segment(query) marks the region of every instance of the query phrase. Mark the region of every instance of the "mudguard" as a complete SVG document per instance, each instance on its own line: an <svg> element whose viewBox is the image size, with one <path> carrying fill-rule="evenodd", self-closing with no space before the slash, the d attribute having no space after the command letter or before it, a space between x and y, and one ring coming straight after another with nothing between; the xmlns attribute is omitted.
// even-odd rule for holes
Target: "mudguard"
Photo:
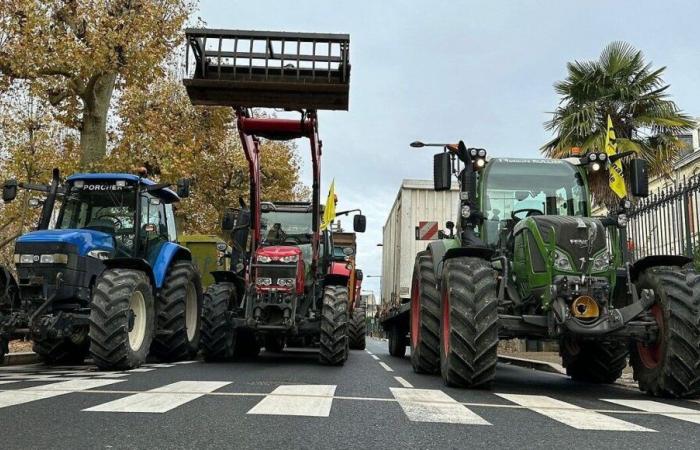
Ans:
<svg viewBox="0 0 700 450"><path fill-rule="evenodd" d="M152 270L156 288L159 289L161 288L165 279L168 270L172 263L177 260L185 260L192 261L191 252L187 248L171 242L167 242L162 245L158 254L153 264Z"/></svg>
<svg viewBox="0 0 700 450"><path fill-rule="evenodd" d="M434 268L436 279L440 282L445 261L454 257L471 256L486 259L490 259L494 252L492 249L484 247L461 247L459 240L455 239L442 239L430 243L427 249L431 254L434 264Z"/></svg>
<svg viewBox="0 0 700 450"><path fill-rule="evenodd" d="M640 273L651 267L662 266L674 266L681 267L693 261L691 258L679 255L652 255L640 259L631 264L630 269L630 274L633 281L636 280Z"/></svg>

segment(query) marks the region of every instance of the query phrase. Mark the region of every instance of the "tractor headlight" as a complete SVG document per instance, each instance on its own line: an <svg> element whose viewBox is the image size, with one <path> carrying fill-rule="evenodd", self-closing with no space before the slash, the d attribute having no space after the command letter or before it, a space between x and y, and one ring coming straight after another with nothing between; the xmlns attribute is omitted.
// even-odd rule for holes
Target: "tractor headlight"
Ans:
<svg viewBox="0 0 700 450"><path fill-rule="evenodd" d="M293 278L281 278L277 279L277 285L279 286L292 288L296 285L296 280Z"/></svg>
<svg viewBox="0 0 700 450"><path fill-rule="evenodd" d="M55 254L42 254L40 257L40 264L68 264L68 254L63 254L57 253Z"/></svg>
<svg viewBox="0 0 700 450"><path fill-rule="evenodd" d="M618 226L622 227L626 227L628 223L629 220L626 214L619 214L617 217Z"/></svg>
<svg viewBox="0 0 700 450"><path fill-rule="evenodd" d="M555 248L554 253L554 265L556 269L566 271L572 271L573 269L571 262L567 255L563 252Z"/></svg>
<svg viewBox="0 0 700 450"><path fill-rule="evenodd" d="M257 257L257 261L260 263L269 263L272 261L271 257L262 255L260 255Z"/></svg>
<svg viewBox="0 0 700 450"><path fill-rule="evenodd" d="M461 217L466 219L469 218L470 214L471 214L471 210L469 205L463 205L461 208Z"/></svg>
<svg viewBox="0 0 700 450"><path fill-rule="evenodd" d="M599 171L601 168L601 167L600 163L596 162L595 161L592 165L591 163L591 170L595 172Z"/></svg>
<svg viewBox="0 0 700 450"><path fill-rule="evenodd" d="M268 277L261 277L256 279L256 285L261 286L270 286L272 283L272 279Z"/></svg>
<svg viewBox="0 0 700 450"><path fill-rule="evenodd" d="M106 260L110 258L110 252L104 250L100 250L96 249L94 250L90 250L87 254L88 257L90 257L101 260Z"/></svg>
<svg viewBox="0 0 700 450"><path fill-rule="evenodd" d="M610 265L610 256L608 252L602 252L593 259L593 272L599 272L604 271L608 269Z"/></svg>
<svg viewBox="0 0 700 450"><path fill-rule="evenodd" d="M292 255L288 256L285 256L281 257L280 261L283 263L293 263L298 261L298 255Z"/></svg>
<svg viewBox="0 0 700 450"><path fill-rule="evenodd" d="M30 254L15 254L14 257L14 263L17 264L30 264L34 263L34 255Z"/></svg>

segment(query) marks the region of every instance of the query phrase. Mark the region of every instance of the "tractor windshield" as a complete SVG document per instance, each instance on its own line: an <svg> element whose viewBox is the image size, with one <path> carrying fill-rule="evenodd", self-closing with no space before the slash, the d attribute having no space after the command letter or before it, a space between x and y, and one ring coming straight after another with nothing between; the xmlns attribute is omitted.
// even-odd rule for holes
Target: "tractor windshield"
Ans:
<svg viewBox="0 0 700 450"><path fill-rule="evenodd" d="M280 211L263 211L261 215L261 230L265 245L293 245L310 244L312 235L312 216L311 212L300 212Z"/></svg>
<svg viewBox="0 0 700 450"><path fill-rule="evenodd" d="M488 244L494 245L498 242L501 230L505 228L507 219L519 219L534 215L553 215L586 216L588 212L588 197L584 181L579 172L574 166L562 161L494 158L490 161L484 172L484 184L481 195L485 195L484 202L485 219L483 233Z"/></svg>

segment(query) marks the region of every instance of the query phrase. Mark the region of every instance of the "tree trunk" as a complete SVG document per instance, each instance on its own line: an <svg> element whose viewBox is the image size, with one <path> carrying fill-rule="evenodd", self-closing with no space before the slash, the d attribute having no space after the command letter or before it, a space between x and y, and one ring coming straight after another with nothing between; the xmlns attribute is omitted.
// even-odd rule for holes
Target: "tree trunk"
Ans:
<svg viewBox="0 0 700 450"><path fill-rule="evenodd" d="M116 80L117 73L108 73L94 76L90 81L83 97L83 115L80 140L81 164L82 168L88 168L101 160L106 155L107 143L106 131L107 127L107 116Z"/></svg>

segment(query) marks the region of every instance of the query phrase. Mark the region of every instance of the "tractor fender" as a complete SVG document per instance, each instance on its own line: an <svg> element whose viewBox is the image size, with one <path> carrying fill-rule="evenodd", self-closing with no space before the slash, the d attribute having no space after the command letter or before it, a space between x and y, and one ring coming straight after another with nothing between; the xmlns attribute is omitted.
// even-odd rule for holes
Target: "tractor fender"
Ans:
<svg viewBox="0 0 700 450"><path fill-rule="evenodd" d="M243 278L237 274L231 271L220 270L210 272L210 273L214 279L215 283L232 283L235 287L239 298L242 298L245 292L245 282Z"/></svg>
<svg viewBox="0 0 700 450"><path fill-rule="evenodd" d="M160 290L167 274L168 270L173 262L183 260L188 261L192 261L191 253L187 248L171 242L167 242L162 245L153 265L153 274L155 282L155 287Z"/></svg>
<svg viewBox="0 0 700 450"><path fill-rule="evenodd" d="M337 285L348 286L350 278L349 275L337 274L329 274L324 277L324 286Z"/></svg>
<svg viewBox="0 0 700 450"><path fill-rule="evenodd" d="M484 259L490 259L494 253L492 249L484 247L461 247L458 239L445 239L431 242L428 246L428 251L430 251L433 261L436 280L441 280L442 273L445 261L452 258L465 256L469 256Z"/></svg>
<svg viewBox="0 0 700 450"><path fill-rule="evenodd" d="M139 258L120 257L101 261L104 265L105 269L129 269L142 271L147 274L154 289L156 285L153 271L151 266L147 260Z"/></svg>
<svg viewBox="0 0 700 450"><path fill-rule="evenodd" d="M682 267L687 264L692 263L692 259L688 257L680 255L652 255L640 259L631 264L630 269L630 274L633 281L637 279L640 273L649 268L660 266L673 266Z"/></svg>

